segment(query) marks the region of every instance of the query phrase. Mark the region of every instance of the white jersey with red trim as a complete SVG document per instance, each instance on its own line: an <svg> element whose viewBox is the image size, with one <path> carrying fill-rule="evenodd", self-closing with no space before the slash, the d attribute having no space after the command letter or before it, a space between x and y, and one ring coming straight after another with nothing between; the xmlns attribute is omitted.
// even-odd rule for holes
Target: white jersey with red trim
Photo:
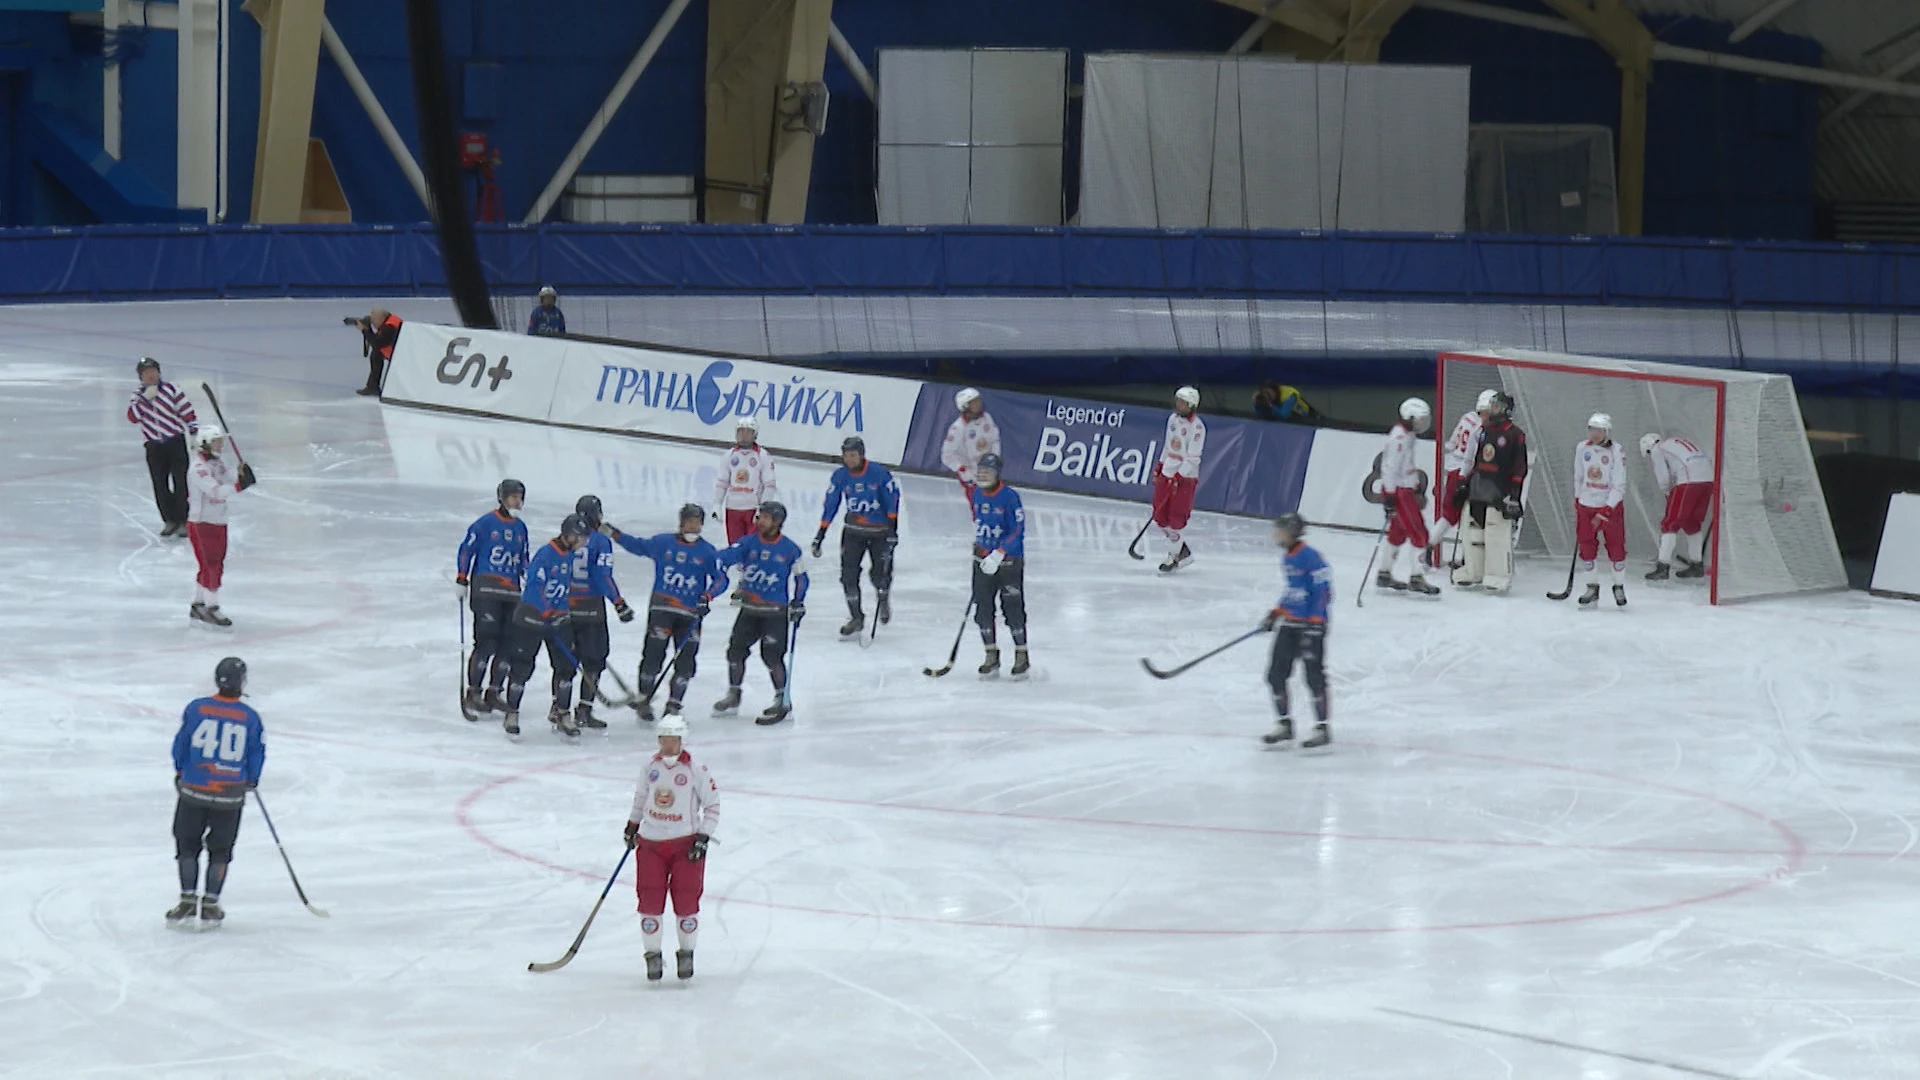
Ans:
<svg viewBox="0 0 1920 1080"><path fill-rule="evenodd" d="M1417 491L1421 482L1416 457L1416 436L1403 422L1395 424L1389 433L1381 456L1379 489L1382 494L1391 494L1400 490Z"/></svg>
<svg viewBox="0 0 1920 1080"><path fill-rule="evenodd" d="M1709 455L1684 438L1670 437L1660 441L1649 456L1654 475L1664 493L1679 484L1712 483L1714 479L1712 461Z"/></svg>
<svg viewBox="0 0 1920 1080"><path fill-rule="evenodd" d="M1197 480L1204 448L1206 428L1197 411L1183 418L1176 412L1170 413L1165 434L1162 455L1159 462L1161 473L1169 477L1177 475Z"/></svg>
<svg viewBox="0 0 1920 1080"><path fill-rule="evenodd" d="M1464 476L1469 470L1477 438L1483 426L1483 420L1478 412L1469 410L1460 418L1445 445L1444 467L1447 472Z"/></svg>
<svg viewBox="0 0 1920 1080"><path fill-rule="evenodd" d="M724 452L720 475L716 480L712 496L715 507L734 511L755 509L763 502L777 498L774 457L757 443L746 447L732 446Z"/></svg>
<svg viewBox="0 0 1920 1080"><path fill-rule="evenodd" d="M964 482L971 483L974 469L980 459L988 454L1001 455L1001 438L996 424L989 414L982 412L978 417L958 416L950 426L943 442L941 457L942 464Z"/></svg>
<svg viewBox="0 0 1920 1080"><path fill-rule="evenodd" d="M1624 448L1612 441L1596 444L1583 440L1574 448L1574 482L1575 500L1578 505L1594 508L1618 507L1623 503L1626 489L1627 466Z"/></svg>
<svg viewBox="0 0 1920 1080"><path fill-rule="evenodd" d="M228 501L236 492L236 472L221 455L209 458L195 449L188 474L189 522L194 523L224 525L228 523Z"/></svg>
<svg viewBox="0 0 1920 1080"><path fill-rule="evenodd" d="M637 787L629 820L638 824L640 837L654 841L664 841L697 834L714 835L719 812L717 786L705 764L695 762L684 750L676 759L663 759L657 752L647 764Z"/></svg>

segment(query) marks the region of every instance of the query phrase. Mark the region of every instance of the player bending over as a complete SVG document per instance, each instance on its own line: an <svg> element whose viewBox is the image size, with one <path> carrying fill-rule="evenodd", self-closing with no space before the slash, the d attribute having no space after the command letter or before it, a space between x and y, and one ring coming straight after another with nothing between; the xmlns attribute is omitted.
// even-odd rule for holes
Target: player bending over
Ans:
<svg viewBox="0 0 1920 1080"><path fill-rule="evenodd" d="M1024 508L1016 491L1001 481L1002 461L996 453L980 458L975 468L976 486L969 492L976 533L973 552L975 563L972 579L975 618L985 649L985 658L978 671L984 677L997 674L1001 665L995 630L996 604L1005 619L1016 650L1011 676L1024 677L1030 669L1024 589Z"/></svg>
<svg viewBox="0 0 1920 1080"><path fill-rule="evenodd" d="M665 714L672 717L682 711L686 691L696 672L703 624L711 598L727 586L727 577L718 564L718 551L700 535L706 511L696 504L685 504L678 513L678 531L644 539L628 536L609 526L613 540L630 553L653 560L655 571L644 645L638 673L640 699L634 705L642 720L653 720L651 701L661 681L669 643L676 649Z"/></svg>
<svg viewBox="0 0 1920 1080"><path fill-rule="evenodd" d="M1599 599L1600 585L1597 564L1598 550L1602 542L1612 563L1612 595L1617 606L1628 603L1624 587L1626 560L1624 506L1627 467L1624 451L1611 440L1611 416L1597 412L1589 417L1587 438L1574 447L1574 480L1577 554L1585 574L1586 588L1578 602L1582 607L1594 605Z"/></svg>
<svg viewBox="0 0 1920 1080"><path fill-rule="evenodd" d="M729 690L714 706L715 713L732 713L739 708L748 655L757 646L775 691L775 701L755 719L758 725L774 725L791 715L791 699L786 655L790 637L806 614L804 599L810 583L800 547L781 533L788 512L783 504L769 501L761 506L756 517L757 531L719 553L716 564L723 570L737 565L743 568L740 587L742 603L731 632L727 650Z"/></svg>
<svg viewBox="0 0 1920 1080"><path fill-rule="evenodd" d="M1648 433L1641 437L1639 447L1648 460L1667 501L1660 525L1661 539L1655 568L1645 576L1647 580L1667 580L1675 558L1691 564L1672 576L1684 579L1705 576L1706 551L1701 533L1714 493L1713 463L1709 456L1685 438Z"/></svg>
<svg viewBox="0 0 1920 1080"><path fill-rule="evenodd" d="M508 628L521 594L523 577L529 556L528 527L514 516L524 505L526 486L518 480L504 479L496 488L498 507L471 524L457 552L456 584L467 590L474 626L461 710L466 720L475 722L487 711L507 711L502 695L509 669ZM483 680L488 688L482 698Z"/></svg>
<svg viewBox="0 0 1920 1080"><path fill-rule="evenodd" d="M1158 569L1168 574L1192 561L1192 555L1181 534L1189 521L1196 491L1206 432L1205 424L1196 413L1200 398L1197 388L1186 386L1176 391L1173 408L1166 427L1162 454L1153 471L1152 521L1159 527L1168 546L1166 558Z"/></svg>
<svg viewBox="0 0 1920 1080"><path fill-rule="evenodd" d="M842 637L857 636L865 625L859 579L863 556L869 563L871 580L876 590L875 617L881 625L890 621L890 591L898 539L900 492L888 468L866 460L864 440L856 436L843 440L842 465L830 477L818 531L811 545L811 555L819 560L828 528L844 498L846 509L840 543L840 578L849 611L849 621L838 630Z"/></svg>
<svg viewBox="0 0 1920 1080"><path fill-rule="evenodd" d="M578 736L570 710L576 667L558 636L566 627L574 575L574 553L584 545L590 530L584 518L574 513L564 520L560 533L535 552L529 563L519 603L515 610L509 637L510 657L509 681L502 727L510 737L520 734L519 707L540 650L544 643L552 673L553 703L548 717L564 735Z"/></svg>
<svg viewBox="0 0 1920 1080"><path fill-rule="evenodd" d="M719 816L718 788L705 764L696 762L682 747L688 728L684 718L668 715L656 727L659 750L645 766L624 831L625 842L635 851L636 887L648 980L663 979L662 918L669 895L678 921L677 978L691 979L707 850Z"/></svg>
<svg viewBox="0 0 1920 1080"><path fill-rule="evenodd" d="M247 667L240 658L226 657L215 668L216 695L196 699L187 705L171 749L178 795L173 823L180 890L179 902L164 915L169 924L180 925L197 914L202 927L219 926L224 917L220 901L248 791L257 786L263 770L265 752L262 723L257 713L240 700L246 683ZM196 892L200 882L199 857L204 845L208 858L204 888Z"/></svg>
<svg viewBox="0 0 1920 1080"><path fill-rule="evenodd" d="M1428 545L1428 533L1420 489L1421 475L1416 463L1416 438L1431 428L1431 410L1424 400L1410 397L1400 405L1400 421L1390 430L1381 456L1379 490L1387 509L1388 521L1386 536L1388 554L1385 566L1377 573L1376 587L1397 591L1410 591L1425 595L1438 595L1441 590L1425 581L1420 560ZM1401 567L1403 553L1410 567L1403 573Z"/></svg>
<svg viewBox="0 0 1920 1080"><path fill-rule="evenodd" d="M1261 630L1277 633L1267 675L1276 714L1276 728L1263 737L1264 744L1287 748L1295 737L1288 684L1296 660L1303 666L1305 678L1313 697L1317 718L1313 734L1299 745L1305 750L1322 749L1330 744L1328 687L1324 669L1325 639L1332 599L1331 570L1319 552L1304 543L1305 519L1296 512L1283 513L1274 523L1275 540L1283 550L1284 588L1277 604L1262 620Z"/></svg>
<svg viewBox="0 0 1920 1080"><path fill-rule="evenodd" d="M610 640L606 603L610 599L621 623L631 622L635 615L621 593L613 575L613 541L601 530L604 509L598 496L584 495L576 501L575 514L583 518L590 531L575 557L567 627L558 635L570 648L581 669L580 695L573 717L576 728L606 728L606 723L593 715L593 703L599 694L599 682L610 652Z"/></svg>

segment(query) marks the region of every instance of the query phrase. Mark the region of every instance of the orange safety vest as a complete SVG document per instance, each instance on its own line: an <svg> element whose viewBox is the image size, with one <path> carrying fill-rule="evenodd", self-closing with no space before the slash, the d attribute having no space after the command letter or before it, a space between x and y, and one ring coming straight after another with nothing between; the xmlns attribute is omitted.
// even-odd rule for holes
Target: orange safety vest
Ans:
<svg viewBox="0 0 1920 1080"><path fill-rule="evenodd" d="M402 324L402 320L398 315L390 313L382 324L382 328L391 327L396 331L396 340L398 331ZM393 344L388 344L378 348L382 358L386 360L391 360L394 346Z"/></svg>

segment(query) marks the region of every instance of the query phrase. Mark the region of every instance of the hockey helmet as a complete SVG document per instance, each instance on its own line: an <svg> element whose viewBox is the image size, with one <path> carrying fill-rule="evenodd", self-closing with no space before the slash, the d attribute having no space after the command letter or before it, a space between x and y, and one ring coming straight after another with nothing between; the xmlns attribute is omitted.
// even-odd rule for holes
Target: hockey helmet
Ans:
<svg viewBox="0 0 1920 1080"><path fill-rule="evenodd" d="M508 478L501 481L496 489L496 498L503 506L509 497L519 496L523 501L526 495L526 484L516 479Z"/></svg>
<svg viewBox="0 0 1920 1080"><path fill-rule="evenodd" d="M1183 386L1176 391L1174 397L1176 401L1186 404L1191 409L1197 409L1200 402L1200 392L1193 386Z"/></svg>
<svg viewBox="0 0 1920 1080"><path fill-rule="evenodd" d="M982 486L992 486L1000 480L1004 464L1003 460L1000 455L989 453L981 457L977 463L974 470L977 482ZM991 481L985 478L991 476Z"/></svg>
<svg viewBox="0 0 1920 1080"><path fill-rule="evenodd" d="M1491 396L1487 407L1492 415L1501 416L1509 414L1515 405L1514 399L1503 390L1495 390L1490 392Z"/></svg>
<svg viewBox="0 0 1920 1080"><path fill-rule="evenodd" d="M1493 409L1501 391L1493 389L1482 390L1478 396L1475 409L1482 412Z"/></svg>
<svg viewBox="0 0 1920 1080"><path fill-rule="evenodd" d="M550 298L557 299L557 292L551 285L541 287L537 295L542 300Z"/></svg>
<svg viewBox="0 0 1920 1080"><path fill-rule="evenodd" d="M227 657L219 661L215 670L215 680L217 688L221 694L236 697L240 696L245 686L247 677L247 667L244 661L237 657Z"/></svg>
<svg viewBox="0 0 1920 1080"><path fill-rule="evenodd" d="M759 427L757 420L751 416L745 416L737 419L734 425L735 440L737 445L744 446L751 445L758 441ZM750 433L749 437L743 442L740 438L740 433L744 431Z"/></svg>
<svg viewBox="0 0 1920 1080"><path fill-rule="evenodd" d="M866 446L863 438L856 436L850 436L842 442L841 453L858 452L864 458L866 454Z"/></svg>
<svg viewBox="0 0 1920 1080"><path fill-rule="evenodd" d="M768 500L760 504L757 513L772 520L777 528L783 527L788 515L788 511L784 504L778 501Z"/></svg>
<svg viewBox="0 0 1920 1080"><path fill-rule="evenodd" d="M1288 536L1290 541L1296 541L1302 538L1306 530L1306 522L1303 516L1296 512L1287 512L1278 516L1272 524L1276 532L1285 532Z"/></svg>
<svg viewBox="0 0 1920 1080"><path fill-rule="evenodd" d="M1399 417L1410 425L1410 429L1416 433L1426 432L1431 423L1431 410L1428 404L1422 399L1416 397L1404 400L1399 407Z"/></svg>
<svg viewBox="0 0 1920 1080"><path fill-rule="evenodd" d="M1657 433L1645 433L1638 442L1642 454L1650 456L1662 440L1662 436Z"/></svg>
<svg viewBox="0 0 1920 1080"><path fill-rule="evenodd" d="M582 495L576 502L575 513L584 518L591 528L598 528L603 520L603 506L601 501L596 495Z"/></svg>
<svg viewBox="0 0 1920 1080"><path fill-rule="evenodd" d="M194 436L194 444L203 450L227 437L225 430L218 423L208 422L199 425L198 429Z"/></svg>
<svg viewBox="0 0 1920 1080"><path fill-rule="evenodd" d="M584 540L593 532L594 528L581 513L575 513L567 516L563 521L560 534L563 537L569 537Z"/></svg>
<svg viewBox="0 0 1920 1080"><path fill-rule="evenodd" d="M976 389L969 387L963 389L956 393L955 398L956 407L964 413L971 405L981 399L981 393Z"/></svg>
<svg viewBox="0 0 1920 1080"><path fill-rule="evenodd" d="M655 725L655 736L662 738L669 737L684 738L687 734L689 729L686 721L681 715L671 715L661 718Z"/></svg>
<svg viewBox="0 0 1920 1080"><path fill-rule="evenodd" d="M1587 424L1588 428L1604 430L1610 433L1613 426L1612 418L1609 414L1602 412L1596 412L1589 417Z"/></svg>
<svg viewBox="0 0 1920 1080"><path fill-rule="evenodd" d="M136 373L142 373L148 370L160 371L160 364L158 360L149 356L141 358L136 365Z"/></svg>
<svg viewBox="0 0 1920 1080"><path fill-rule="evenodd" d="M682 524L690 520L704 521L706 514L705 509L697 504L689 503L684 505L679 509L677 521Z"/></svg>

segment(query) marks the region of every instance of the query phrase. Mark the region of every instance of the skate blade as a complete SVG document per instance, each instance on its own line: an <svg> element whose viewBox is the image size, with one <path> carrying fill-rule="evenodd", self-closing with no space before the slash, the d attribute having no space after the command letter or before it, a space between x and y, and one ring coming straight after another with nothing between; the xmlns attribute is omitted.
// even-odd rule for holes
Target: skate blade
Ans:
<svg viewBox="0 0 1920 1080"><path fill-rule="evenodd" d="M1261 742L1263 749L1270 751L1290 751L1296 748L1296 740L1291 738L1277 741L1268 741L1263 735Z"/></svg>
<svg viewBox="0 0 1920 1080"><path fill-rule="evenodd" d="M1301 756L1318 757L1330 755L1333 751L1333 743L1328 743L1323 745L1311 747L1300 745L1298 751Z"/></svg>

